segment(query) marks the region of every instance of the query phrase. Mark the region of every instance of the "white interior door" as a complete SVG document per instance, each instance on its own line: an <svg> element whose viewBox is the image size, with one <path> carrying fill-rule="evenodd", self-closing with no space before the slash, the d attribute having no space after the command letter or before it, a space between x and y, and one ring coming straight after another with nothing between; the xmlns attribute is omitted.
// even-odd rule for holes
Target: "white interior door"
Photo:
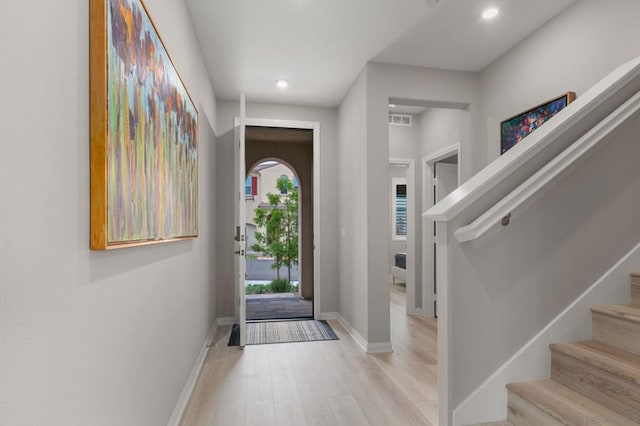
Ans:
<svg viewBox="0 0 640 426"><path fill-rule="evenodd" d="M458 187L458 163L443 163L439 162L434 164L435 169L436 183L435 199L436 203L440 201Z"/></svg>
<svg viewBox="0 0 640 426"><path fill-rule="evenodd" d="M245 259L246 249L246 209L244 192L245 182L245 142L246 120L245 97L242 93L240 100L240 117L236 120L234 129L235 137L235 155L236 179L235 186L236 202L235 255L236 287L238 296L237 299L237 313L240 329L240 346L244 348L246 340L246 314L245 283L246 263Z"/></svg>
<svg viewBox="0 0 640 426"><path fill-rule="evenodd" d="M434 198L436 204L443 199L458 187L458 163L449 163L437 162L433 164L434 170L435 185L434 186ZM434 226L434 237L433 258L434 272L433 279L434 285L433 289L434 311L434 316L437 316L437 275L436 270L437 260L436 256L437 235L437 226Z"/></svg>

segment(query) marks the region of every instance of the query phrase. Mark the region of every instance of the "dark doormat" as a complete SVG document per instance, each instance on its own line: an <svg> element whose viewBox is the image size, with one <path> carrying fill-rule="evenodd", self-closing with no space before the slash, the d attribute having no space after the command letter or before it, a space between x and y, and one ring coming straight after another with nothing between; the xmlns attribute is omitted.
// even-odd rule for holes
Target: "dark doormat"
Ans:
<svg viewBox="0 0 640 426"><path fill-rule="evenodd" d="M284 321L247 323L246 330L246 345L252 345L282 343L312 341L333 340L340 340L327 321L321 320L299 320L297 321ZM240 328L238 324L234 324L232 330L229 341L228 346L239 346Z"/></svg>

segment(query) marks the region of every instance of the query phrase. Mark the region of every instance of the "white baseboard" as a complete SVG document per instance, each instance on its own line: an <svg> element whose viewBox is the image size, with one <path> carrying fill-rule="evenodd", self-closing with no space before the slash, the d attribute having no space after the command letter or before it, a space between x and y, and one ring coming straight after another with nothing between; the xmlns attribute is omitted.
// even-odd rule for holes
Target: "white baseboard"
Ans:
<svg viewBox="0 0 640 426"><path fill-rule="evenodd" d="M377 343L368 343L367 346L367 353L377 354L380 353L389 353L393 352L391 342L379 342Z"/></svg>
<svg viewBox="0 0 640 426"><path fill-rule="evenodd" d="M168 423L168 426L178 426L181 419L187 406L194 389L205 360L207 352L213 340L217 327L216 321L214 322L196 360L195 364L187 381L185 384Z"/></svg>
<svg viewBox="0 0 640 426"><path fill-rule="evenodd" d="M232 325L236 323L236 321L235 317L219 317L216 322L217 324L217 326L225 326Z"/></svg>
<svg viewBox="0 0 640 426"><path fill-rule="evenodd" d="M337 320L338 318L338 313L336 312L322 312L321 314L320 312L317 318L319 320Z"/></svg>
<svg viewBox="0 0 640 426"><path fill-rule="evenodd" d="M343 327L352 337L364 352L367 352L367 347L368 343L360 333L353 327L351 325L340 313L336 313L337 318L336 318Z"/></svg>
<svg viewBox="0 0 640 426"><path fill-rule="evenodd" d="M426 316L423 309L421 308L409 308L408 310L408 314L411 315L415 315L424 317L425 316Z"/></svg>
<svg viewBox="0 0 640 426"><path fill-rule="evenodd" d="M640 243L614 265L580 296L541 330L460 404L453 412L453 425L462 425L503 420L507 417L507 392L505 387L507 383L528 381L548 378L550 373L550 354L548 346L552 343L591 339L591 307L596 304L610 304L629 303L630 291L630 272L635 271L640 263Z"/></svg>
<svg viewBox="0 0 640 426"><path fill-rule="evenodd" d="M364 352L369 353L385 353L392 352L391 342L387 342L369 343L340 313L335 313L336 318L343 327L352 337Z"/></svg>

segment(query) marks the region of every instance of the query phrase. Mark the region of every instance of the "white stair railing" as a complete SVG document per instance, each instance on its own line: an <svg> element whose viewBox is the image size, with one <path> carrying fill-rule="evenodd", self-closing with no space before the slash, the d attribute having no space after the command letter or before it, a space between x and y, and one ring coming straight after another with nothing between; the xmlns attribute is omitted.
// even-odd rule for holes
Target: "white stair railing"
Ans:
<svg viewBox="0 0 640 426"><path fill-rule="evenodd" d="M577 139L571 139L573 129L589 121L594 124L601 121L614 110L614 105L620 105L638 91L640 87L637 80L640 75L640 57L619 67L579 97L542 126L474 176L422 215L436 221L450 221L486 194L523 168L542 160L541 167L561 152L552 153L558 147L565 149Z"/></svg>
<svg viewBox="0 0 640 426"><path fill-rule="evenodd" d="M499 224L506 226L516 217L521 207L539 191L586 154L614 130L640 110L640 91L573 144L492 207L468 225L459 228L453 233L459 242L471 241L480 237L493 227Z"/></svg>

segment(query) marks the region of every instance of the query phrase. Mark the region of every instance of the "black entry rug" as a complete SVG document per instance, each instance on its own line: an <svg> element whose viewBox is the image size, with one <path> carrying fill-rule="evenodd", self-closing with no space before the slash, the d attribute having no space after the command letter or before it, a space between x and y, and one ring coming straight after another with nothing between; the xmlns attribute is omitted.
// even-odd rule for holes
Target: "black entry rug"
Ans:
<svg viewBox="0 0 640 426"><path fill-rule="evenodd" d="M246 345L252 345L282 343L312 341L333 340L340 340L327 321L321 320L299 320L297 321L288 321L266 322L247 323L246 328ZM232 330L229 341L228 346L239 346L239 334L240 328L238 324L234 324Z"/></svg>

